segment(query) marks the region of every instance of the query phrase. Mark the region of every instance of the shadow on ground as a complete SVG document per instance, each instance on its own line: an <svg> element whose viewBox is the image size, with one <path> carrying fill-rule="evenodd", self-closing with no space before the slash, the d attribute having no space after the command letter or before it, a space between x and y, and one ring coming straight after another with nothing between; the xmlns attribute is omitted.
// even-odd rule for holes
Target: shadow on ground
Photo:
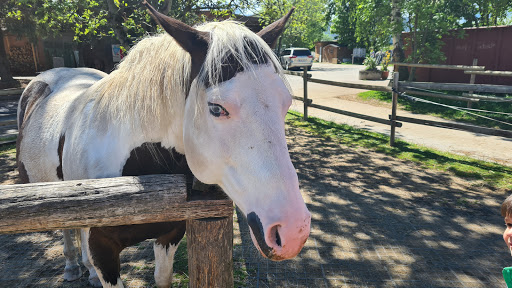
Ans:
<svg viewBox="0 0 512 288"><path fill-rule="evenodd" d="M505 287L500 271L512 261L501 238L503 220L499 214L499 206L505 195L501 192L492 191L476 182L465 182L447 173L425 170L412 163L399 160L363 149L346 148L328 140L311 135L300 129L288 127L287 131L291 157L298 172L302 191L313 218L311 235L298 258L281 262L272 262L263 258L253 246L244 218L238 215L239 232L235 228L235 267L241 267L247 283L236 286L259 287ZM0 235L0 287L87 287L87 274L77 282L64 283L61 278L64 265L60 231L14 235ZM154 262L151 240L125 250L122 259L122 277L127 287L152 287ZM186 255L180 255L175 264L175 272L185 273ZM1 165L13 165L12 155L0 157ZM5 176L2 181L12 179ZM3 172L14 169L4 168Z"/></svg>
<svg viewBox="0 0 512 288"><path fill-rule="evenodd" d="M302 191L312 215L312 229L310 238L297 259L277 263L266 260L254 249L245 221L240 221L242 243L235 250L245 262L248 273L248 286L253 287L505 287L500 271L512 262L501 237L503 219L499 215L499 206L505 195L501 192L494 192L475 183L465 182L446 173L427 170L417 167L414 163L402 161L366 150L341 147L337 144L308 134L296 128L288 128L290 154L298 173Z"/></svg>

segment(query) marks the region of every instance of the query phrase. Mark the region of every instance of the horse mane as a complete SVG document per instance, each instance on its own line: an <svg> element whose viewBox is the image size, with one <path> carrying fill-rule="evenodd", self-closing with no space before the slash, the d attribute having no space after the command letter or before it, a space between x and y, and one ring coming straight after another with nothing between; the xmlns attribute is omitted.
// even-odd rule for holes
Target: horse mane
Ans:
<svg viewBox="0 0 512 288"><path fill-rule="evenodd" d="M128 55L118 64L117 69L94 85L97 109L104 112L108 111L111 120L123 123L158 125L162 125L153 121L176 119L172 115L183 112L190 83L191 59L190 54L183 50L171 36L166 33L157 35L145 37L129 50ZM213 22L194 27L199 30L210 32L210 43L205 61L194 85L204 85L206 81L212 86L219 85L216 75L222 72L223 60L229 56L234 57L244 71L254 72L254 54L264 55L270 62L287 85L278 60L268 45L258 36L238 22L228 20L221 22Z"/></svg>

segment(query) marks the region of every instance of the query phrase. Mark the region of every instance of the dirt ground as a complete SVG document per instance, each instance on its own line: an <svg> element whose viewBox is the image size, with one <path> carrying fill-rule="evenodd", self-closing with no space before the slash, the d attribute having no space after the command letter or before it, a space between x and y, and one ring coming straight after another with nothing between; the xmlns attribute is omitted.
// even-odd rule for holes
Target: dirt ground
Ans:
<svg viewBox="0 0 512 288"><path fill-rule="evenodd" d="M507 191L494 191L477 182L469 182L442 172L427 170L413 163L396 159L364 149L347 148L329 140L317 137L297 128L287 127L287 134L291 157L299 176L302 193L312 214L312 228L310 237L300 255L293 260L274 262L262 258L253 246L245 220L241 216L235 221L234 265L240 268L234 274L246 279L236 285L242 287L506 287L501 275L502 267L511 266L512 259L501 237L503 221L499 214L500 203L506 198ZM74 283L64 283L60 277L64 266L60 231L18 235L0 235L0 287L86 287L86 276ZM154 264L150 240L123 252L122 277L127 287L154 287L152 277ZM0 184L11 184L15 182L14 153L0 155ZM178 262L187 259L183 255L178 258Z"/></svg>

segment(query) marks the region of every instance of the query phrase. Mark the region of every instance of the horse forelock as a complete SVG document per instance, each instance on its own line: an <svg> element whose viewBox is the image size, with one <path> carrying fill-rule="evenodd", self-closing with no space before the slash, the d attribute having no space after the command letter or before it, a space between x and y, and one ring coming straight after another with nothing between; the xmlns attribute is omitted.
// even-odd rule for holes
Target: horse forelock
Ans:
<svg viewBox="0 0 512 288"><path fill-rule="evenodd" d="M195 28L201 31L210 32L210 40L207 54L195 82L191 78L192 65L191 56L179 46L177 42L167 34L146 37L137 43L120 63L115 71L103 79L96 85L97 93L96 104L101 111L109 110L108 114L125 123L145 123L157 128L159 124L153 121L167 121L182 113L190 86L194 83L205 88L218 85L233 78L239 72L254 72L257 65L273 65L277 73L289 87L284 77L278 60L271 49L262 39L240 23L229 21L206 23Z"/></svg>

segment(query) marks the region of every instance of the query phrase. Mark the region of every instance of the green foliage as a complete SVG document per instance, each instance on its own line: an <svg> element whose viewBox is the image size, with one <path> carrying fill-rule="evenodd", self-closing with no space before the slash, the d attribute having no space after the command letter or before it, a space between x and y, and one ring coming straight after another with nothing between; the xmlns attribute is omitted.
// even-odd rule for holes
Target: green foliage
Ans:
<svg viewBox="0 0 512 288"><path fill-rule="evenodd" d="M506 23L511 23L512 1L508 0L463 0L459 1L439 0L329 0L326 22L331 23L333 33L339 34L339 42L350 47L374 47L378 51L388 45L391 35L400 35L401 31L411 32L405 50L410 49L411 53L406 62L419 63L439 63L445 60L445 56L440 50L443 44L440 38L452 29L463 27L496 25ZM393 15L401 15L402 19L392 23L392 13L391 9L393 3L397 3L400 8L399 13Z"/></svg>
<svg viewBox="0 0 512 288"><path fill-rule="evenodd" d="M362 64L366 66L365 70L377 70L377 62L375 58L368 56L370 57L366 57Z"/></svg>
<svg viewBox="0 0 512 288"><path fill-rule="evenodd" d="M329 138L336 141L342 145L353 147L362 147L401 159L412 161L421 165L425 168L449 172L461 178L471 181L480 181L493 188L507 190L512 190L512 168L494 163L477 160L467 157L439 151L399 140L395 142L395 147L389 147L389 136L354 128L350 126L342 124L338 124L312 117L311 116L307 122L302 120L303 118L302 114L293 111L289 111L286 118L286 123L306 130L316 135Z"/></svg>
<svg viewBox="0 0 512 288"><path fill-rule="evenodd" d="M318 41L322 38L324 27L325 2L320 0L265 0L260 2L261 12L259 13L261 25L265 26L275 21L287 13L292 6L296 8L276 48L281 49L284 47L305 47L310 49L314 47L314 42Z"/></svg>
<svg viewBox="0 0 512 288"><path fill-rule="evenodd" d="M74 32L74 42L79 43L91 43L104 37L116 37L122 45L129 46L149 32L155 32L159 30L158 26L150 17L140 0L13 0L4 0L5 4L0 9L0 21L11 33L31 37L34 41L38 37L44 37L68 31ZM161 12L189 24L195 24L206 20L203 11L210 11L213 16L224 19L239 10L254 6L253 0L240 0L236 1L220 0L216 1L200 0L196 1L184 0L147 0L151 5Z"/></svg>
<svg viewBox="0 0 512 288"><path fill-rule="evenodd" d="M378 50L389 45L391 37L391 23L390 19L391 13L391 5L389 0L331 0L328 5L327 21L331 21L332 25L331 30L335 33L339 35L339 43L346 45L350 48L361 47L374 47Z"/></svg>

